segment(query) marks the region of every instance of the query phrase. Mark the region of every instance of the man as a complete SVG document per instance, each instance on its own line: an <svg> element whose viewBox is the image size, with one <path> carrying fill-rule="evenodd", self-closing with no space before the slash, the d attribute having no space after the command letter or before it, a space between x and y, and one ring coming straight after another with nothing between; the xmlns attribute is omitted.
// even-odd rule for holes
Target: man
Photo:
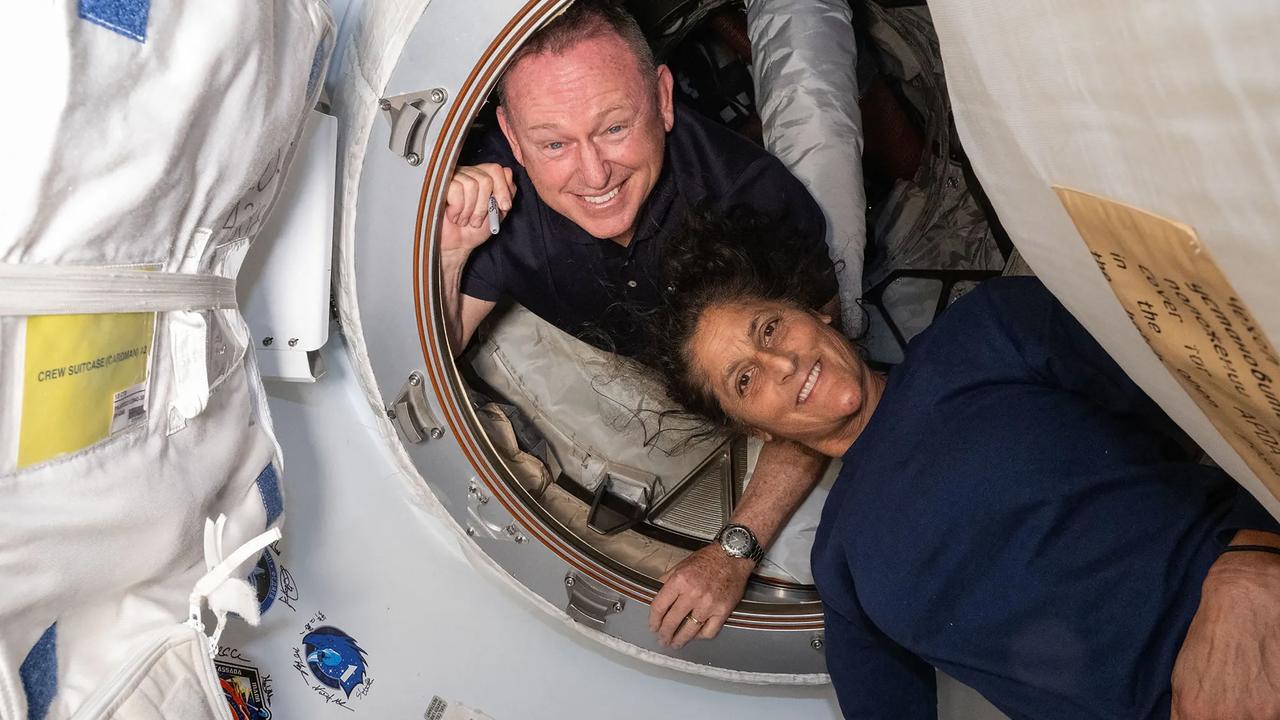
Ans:
<svg viewBox="0 0 1280 720"><path fill-rule="evenodd" d="M458 169L449 187L441 240L445 308L453 351L462 352L478 324L502 297L513 299L567 332L621 354L633 354L643 340L635 317L656 306L661 296L658 265L662 244L693 204L744 205L782 217L812 241L813 252L826 254L822 213L800 183L777 160L741 137L674 106L672 72L656 63L635 21L618 8L580 0L522 47L500 83L497 116L502 132L486 138L477 161ZM825 461L805 448L782 442L767 444L722 543L713 543L693 554L663 577L664 586L652 605L650 624L662 643L680 646L695 637L714 638L740 598L759 556L816 482ZM490 195L502 213L502 231L491 240L487 216ZM827 297L836 297L834 278L828 278Z"/></svg>

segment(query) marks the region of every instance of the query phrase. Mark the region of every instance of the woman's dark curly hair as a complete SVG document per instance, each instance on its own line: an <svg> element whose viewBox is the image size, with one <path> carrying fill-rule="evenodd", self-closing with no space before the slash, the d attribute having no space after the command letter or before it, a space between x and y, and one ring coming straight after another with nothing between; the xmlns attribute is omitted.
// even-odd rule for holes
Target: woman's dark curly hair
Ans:
<svg viewBox="0 0 1280 720"><path fill-rule="evenodd" d="M693 367L689 353L692 340L703 312L711 306L754 298L788 302L804 308L819 309L830 299L835 267L825 253L814 253L812 242L788 224L743 205L724 210L705 204L692 207L679 231L664 244L661 268L668 292L663 303L646 321L648 343L636 359L657 373L671 398L683 406L688 413L696 414L709 422L692 439L702 438L723 429L740 429L733 419L728 416Z"/></svg>

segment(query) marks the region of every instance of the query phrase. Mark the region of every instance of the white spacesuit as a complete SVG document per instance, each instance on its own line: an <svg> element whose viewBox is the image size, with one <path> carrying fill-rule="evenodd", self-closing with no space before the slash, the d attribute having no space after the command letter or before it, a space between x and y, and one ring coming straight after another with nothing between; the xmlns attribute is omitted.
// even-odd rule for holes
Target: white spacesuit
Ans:
<svg viewBox="0 0 1280 720"><path fill-rule="evenodd" d="M282 464L235 295L234 274L285 178L301 119L316 101L336 33L327 5L316 0L257 3L160 3L103 0L22 6L8 22L15 32L1 52L15 103L6 113L0 225L0 467L6 497L0 515L0 717L131 717L225 717L225 701L210 659L209 608L253 617L257 606L241 579L283 515ZM206 518L225 516L206 531Z"/></svg>

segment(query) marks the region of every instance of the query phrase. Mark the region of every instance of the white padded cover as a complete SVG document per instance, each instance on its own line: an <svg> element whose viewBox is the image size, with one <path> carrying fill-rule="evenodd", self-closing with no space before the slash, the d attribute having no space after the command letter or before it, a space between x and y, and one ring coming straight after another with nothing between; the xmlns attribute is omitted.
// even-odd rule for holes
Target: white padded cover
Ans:
<svg viewBox="0 0 1280 720"><path fill-rule="evenodd" d="M1280 338L1280 295L1274 289L1280 249L1274 238L1280 217L1276 196L1280 181L1280 43L1275 42L1280 6L1269 0L1114 1L1110 0L932 0L930 6L938 32L959 135L980 180L1010 236L1031 267L1137 382L1221 465L1280 517L1280 505L1148 348L1121 307L1051 185L1071 187L1189 225L1271 339Z"/></svg>

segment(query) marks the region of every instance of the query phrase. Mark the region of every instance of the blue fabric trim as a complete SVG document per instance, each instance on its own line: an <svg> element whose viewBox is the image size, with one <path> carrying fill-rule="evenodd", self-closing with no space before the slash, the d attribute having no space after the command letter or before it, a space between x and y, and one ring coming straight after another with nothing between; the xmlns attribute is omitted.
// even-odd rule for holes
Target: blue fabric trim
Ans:
<svg viewBox="0 0 1280 720"><path fill-rule="evenodd" d="M327 35L320 39L314 53L307 84L306 94L309 99L321 78L325 64L326 54L328 48L329 42Z"/></svg>
<svg viewBox="0 0 1280 720"><path fill-rule="evenodd" d="M83 19L93 22L120 34L140 42L145 42L149 15L150 0L79 0L79 16Z"/></svg>
<svg viewBox="0 0 1280 720"><path fill-rule="evenodd" d="M46 716L57 691L56 623L54 623L44 633L29 652L19 668L19 674L28 705L27 720L43 720Z"/></svg>
<svg viewBox="0 0 1280 720"><path fill-rule="evenodd" d="M279 483L279 478L272 464L268 464L257 478L256 482L267 516L266 525L270 526L280 517L283 511L283 499Z"/></svg>

